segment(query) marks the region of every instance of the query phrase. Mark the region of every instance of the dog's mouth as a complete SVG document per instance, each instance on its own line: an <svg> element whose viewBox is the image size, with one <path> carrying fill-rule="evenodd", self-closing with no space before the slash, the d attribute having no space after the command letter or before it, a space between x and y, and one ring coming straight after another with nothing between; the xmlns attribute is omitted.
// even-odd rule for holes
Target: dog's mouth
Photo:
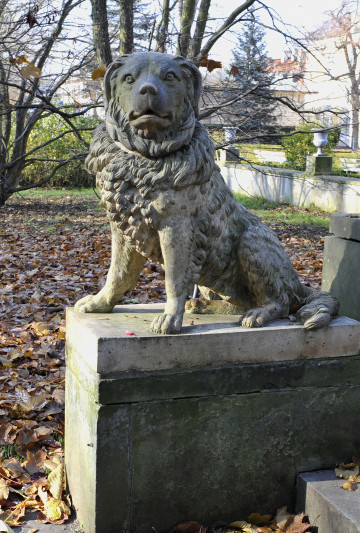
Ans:
<svg viewBox="0 0 360 533"><path fill-rule="evenodd" d="M149 108L142 111L131 111L129 114L129 119L133 126L144 129L147 127L151 128L152 125L155 129L166 127L171 122L172 118L171 112L167 113L162 113L156 112Z"/></svg>
<svg viewBox="0 0 360 533"><path fill-rule="evenodd" d="M132 120L141 117L149 116L163 118L168 118L170 114L170 113L163 114L157 113L151 109L150 108L140 112L132 111L130 114L130 119Z"/></svg>

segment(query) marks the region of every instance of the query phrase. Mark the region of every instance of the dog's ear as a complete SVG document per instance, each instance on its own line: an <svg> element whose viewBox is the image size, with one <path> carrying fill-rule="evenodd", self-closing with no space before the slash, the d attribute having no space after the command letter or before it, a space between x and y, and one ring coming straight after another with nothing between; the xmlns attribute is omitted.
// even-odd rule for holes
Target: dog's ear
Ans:
<svg viewBox="0 0 360 533"><path fill-rule="evenodd" d="M105 74L104 81L104 107L106 113L111 96L112 91L111 82L113 78L113 74L117 71L117 69L123 66L129 56L129 54L122 56L115 61L109 65Z"/></svg>
<svg viewBox="0 0 360 533"><path fill-rule="evenodd" d="M202 77L200 71L192 61L186 59L181 56L176 56L174 59L179 65L189 81L188 86L188 92L193 109L194 109L195 115L197 117L199 113L199 100L201 92L202 84Z"/></svg>

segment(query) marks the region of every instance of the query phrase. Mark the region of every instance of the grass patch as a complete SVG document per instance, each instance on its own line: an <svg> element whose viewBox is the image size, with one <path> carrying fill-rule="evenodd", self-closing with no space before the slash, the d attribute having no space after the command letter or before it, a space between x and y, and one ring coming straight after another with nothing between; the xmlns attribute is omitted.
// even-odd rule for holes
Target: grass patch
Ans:
<svg viewBox="0 0 360 533"><path fill-rule="evenodd" d="M67 190L62 188L60 189L55 189L51 188L47 189L41 189L31 189L23 191L16 193L11 197L7 203L11 203L13 201L18 202L19 198L29 199L33 199L37 201L44 202L59 199L79 200L89 198L97 198L93 188L69 189ZM98 195L100 196L99 192L95 189Z"/></svg>
<svg viewBox="0 0 360 533"><path fill-rule="evenodd" d="M79 213L89 210L98 212L97 222L104 226L106 222L105 212L99 205L99 200L92 188L75 190L51 189L30 190L12 196L6 205L14 204L19 205L24 204L27 214L23 221L24 225L29 227L37 225L41 219L43 228L53 232L61 227L70 227L74 221L74 209ZM254 196L250 197L239 193L234 193L234 198L248 209L255 212L265 223L307 225L328 228L331 214L313 209L296 207L288 204L270 201L261 197ZM31 212L31 205L34 205L35 213ZM45 207L41 214L41 205Z"/></svg>
<svg viewBox="0 0 360 533"><path fill-rule="evenodd" d="M1 460L7 460L5 459L15 458L20 461L23 461L24 457L17 452L17 447L13 444L8 444L6 445L0 446L0 456Z"/></svg>
<svg viewBox="0 0 360 533"><path fill-rule="evenodd" d="M271 223L301 225L308 225L327 228L329 227L330 219L330 214L315 209L303 208L298 207L283 203L272 202L263 198L254 196L250 197L237 193L233 193L236 200L250 210L254 212L266 223Z"/></svg>

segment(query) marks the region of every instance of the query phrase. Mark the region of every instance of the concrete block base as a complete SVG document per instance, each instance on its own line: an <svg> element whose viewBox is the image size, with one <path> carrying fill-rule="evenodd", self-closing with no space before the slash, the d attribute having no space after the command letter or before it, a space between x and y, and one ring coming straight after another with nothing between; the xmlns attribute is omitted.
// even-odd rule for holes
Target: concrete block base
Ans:
<svg viewBox="0 0 360 533"><path fill-rule="evenodd" d="M306 161L306 171L311 174L318 175L326 175L332 173L332 157L326 156L320 156L314 155L312 156L307 156Z"/></svg>
<svg viewBox="0 0 360 533"><path fill-rule="evenodd" d="M340 313L360 321L360 278L359 274L360 256L360 215L335 214L331 216L330 223L330 232L335 234L325 238L324 255L324 261L322 281L322 290L329 291L340 301Z"/></svg>
<svg viewBox="0 0 360 533"><path fill-rule="evenodd" d="M165 530L182 521L194 519L210 526L246 517L255 510L262 513L273 512L283 504L292 509L296 474L301 471L328 468L357 449L360 441L360 429L356 408L360 401L360 322L345 318L336 318L326 330L307 332L300 326L285 320L276 321L264 328L249 330L234 325L234 317L221 315L185 317L182 335L155 336L149 332L150 320L162 309L157 305L118 306L111 315L84 315L68 310L67 323L66 432L65 452L68 483L79 520L87 533L134 532Z"/></svg>
<svg viewBox="0 0 360 533"><path fill-rule="evenodd" d="M298 476L297 483L297 493L296 508L298 512L304 512L309 518L310 523L317 527L318 533L360 533L360 495L359 491L351 492L342 489L341 486L345 481L336 477L333 470L311 472L303 473Z"/></svg>

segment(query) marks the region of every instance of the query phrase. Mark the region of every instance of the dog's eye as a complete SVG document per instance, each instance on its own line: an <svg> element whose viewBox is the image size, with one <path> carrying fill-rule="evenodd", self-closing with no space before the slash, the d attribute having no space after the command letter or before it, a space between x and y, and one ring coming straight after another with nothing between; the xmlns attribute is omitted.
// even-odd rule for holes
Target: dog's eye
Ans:
<svg viewBox="0 0 360 533"><path fill-rule="evenodd" d="M174 73L170 72L168 72L165 77L165 80L169 81L173 81L175 78L175 77Z"/></svg>
<svg viewBox="0 0 360 533"><path fill-rule="evenodd" d="M124 77L124 81L129 84L135 83L134 82L135 80L133 76L129 74Z"/></svg>

